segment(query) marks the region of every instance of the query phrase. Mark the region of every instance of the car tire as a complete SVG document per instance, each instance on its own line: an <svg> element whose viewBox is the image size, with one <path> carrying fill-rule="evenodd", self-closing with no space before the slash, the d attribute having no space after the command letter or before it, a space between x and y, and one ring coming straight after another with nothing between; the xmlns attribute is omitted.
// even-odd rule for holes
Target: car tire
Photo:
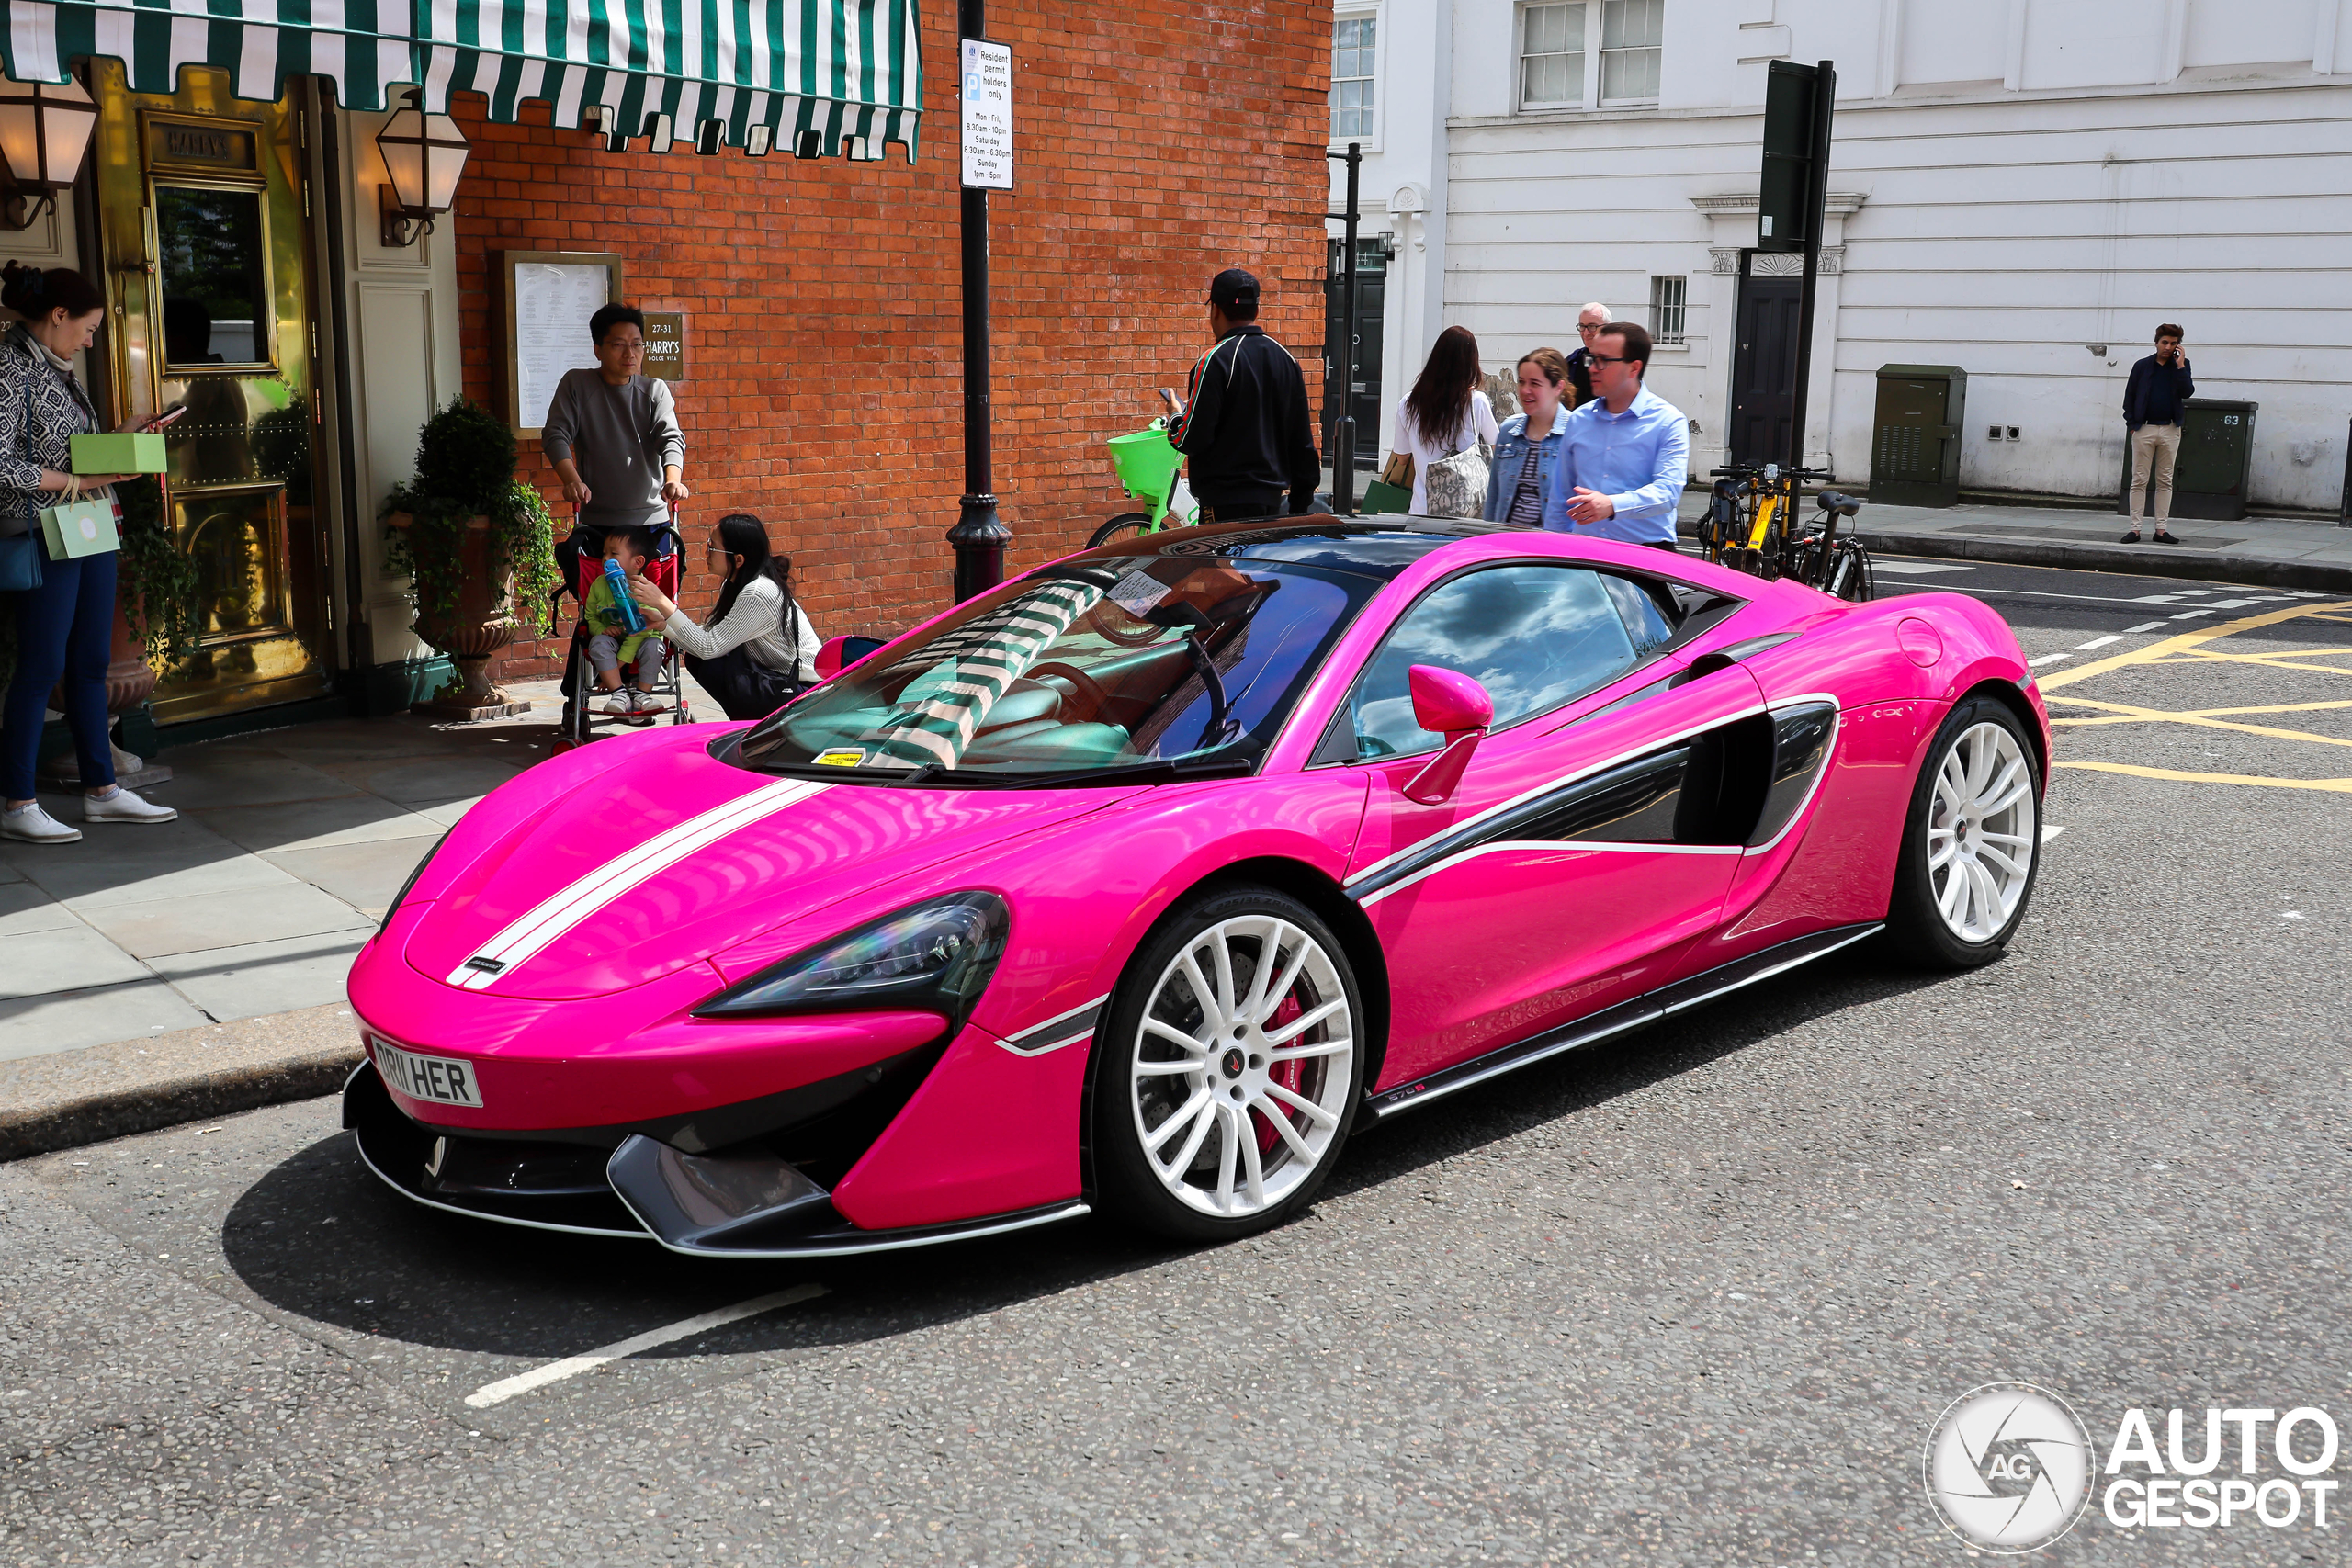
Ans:
<svg viewBox="0 0 2352 1568"><path fill-rule="evenodd" d="M1160 1235L1193 1243L1231 1241L1281 1224L1309 1202L1341 1153L1362 1091L1364 1008L1343 948L1323 919L1295 898L1263 887L1239 887L1198 897L1162 921L1128 964L1094 1043L1091 1135L1096 1193L1109 1215ZM1268 976L1263 959L1271 949L1277 968Z"/></svg>
<svg viewBox="0 0 2352 1568"><path fill-rule="evenodd" d="M2024 726L2010 708L1996 699L1978 697L1958 703L1940 727L1921 767L1905 824L1885 938L1893 955L1919 966L1950 970L1975 967L1999 956L2026 913L2040 862L2041 784L2035 749Z"/></svg>

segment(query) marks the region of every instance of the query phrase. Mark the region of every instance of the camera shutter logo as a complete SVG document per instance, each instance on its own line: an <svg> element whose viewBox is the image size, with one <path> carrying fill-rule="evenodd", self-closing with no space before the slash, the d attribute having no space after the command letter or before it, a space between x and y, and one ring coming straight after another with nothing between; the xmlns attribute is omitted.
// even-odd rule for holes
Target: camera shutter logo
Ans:
<svg viewBox="0 0 2352 1568"><path fill-rule="evenodd" d="M2088 1500L2093 1458L2086 1430L2065 1402L2045 1389L2021 1382L1996 1382L1971 1390L1946 1409L1930 1432L1924 1461L1925 1487L1940 1520L1973 1546L1998 1554L2025 1553L2050 1545L2074 1527Z"/></svg>

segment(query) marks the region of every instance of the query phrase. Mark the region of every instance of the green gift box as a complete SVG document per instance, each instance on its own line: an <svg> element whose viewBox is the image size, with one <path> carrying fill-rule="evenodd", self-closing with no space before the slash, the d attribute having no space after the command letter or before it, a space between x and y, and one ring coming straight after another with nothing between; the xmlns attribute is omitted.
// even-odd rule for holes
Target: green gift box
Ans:
<svg viewBox="0 0 2352 1568"><path fill-rule="evenodd" d="M165 437L161 432L128 432L74 435L71 439L71 470L77 475L104 474L162 473L166 470Z"/></svg>
<svg viewBox="0 0 2352 1568"><path fill-rule="evenodd" d="M49 558L55 562L117 551L119 547L119 508L113 501L100 498L44 509L40 515Z"/></svg>

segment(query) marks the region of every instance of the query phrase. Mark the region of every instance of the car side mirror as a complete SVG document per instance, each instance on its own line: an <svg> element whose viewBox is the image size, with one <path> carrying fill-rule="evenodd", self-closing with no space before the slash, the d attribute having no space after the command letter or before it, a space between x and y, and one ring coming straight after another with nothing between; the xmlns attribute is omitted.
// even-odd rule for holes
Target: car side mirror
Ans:
<svg viewBox="0 0 2352 1568"><path fill-rule="evenodd" d="M831 638L821 644L815 661L817 676L828 680L843 669L855 664L884 645L881 640L868 637L848 635Z"/></svg>
<svg viewBox="0 0 2352 1568"><path fill-rule="evenodd" d="M1436 805L1451 797L1477 743L1493 723L1492 698L1480 682L1459 671L1417 664L1408 669L1408 687L1417 725L1422 729L1446 737L1446 747L1403 787L1404 795L1419 804Z"/></svg>

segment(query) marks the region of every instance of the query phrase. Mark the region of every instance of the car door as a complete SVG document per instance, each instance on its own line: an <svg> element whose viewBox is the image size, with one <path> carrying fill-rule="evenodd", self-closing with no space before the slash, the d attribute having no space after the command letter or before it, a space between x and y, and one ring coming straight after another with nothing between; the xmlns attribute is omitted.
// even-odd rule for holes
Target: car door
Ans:
<svg viewBox="0 0 2352 1568"><path fill-rule="evenodd" d="M1317 754L1369 771L1369 801L1347 884L1386 950L1393 998L1390 1036L1379 1089L1411 1082L1666 983L1678 954L1717 920L1745 833L1712 815L1726 778L1747 776L1761 694L1736 663L1696 673L1670 650L1675 633L1662 586L1576 564L1519 561L1474 569L1433 586L1402 616L1360 675ZM1415 663L1457 670L1480 681L1495 702L1495 720L1449 800L1425 806L1404 793L1441 744L1414 724L1406 672Z"/></svg>

